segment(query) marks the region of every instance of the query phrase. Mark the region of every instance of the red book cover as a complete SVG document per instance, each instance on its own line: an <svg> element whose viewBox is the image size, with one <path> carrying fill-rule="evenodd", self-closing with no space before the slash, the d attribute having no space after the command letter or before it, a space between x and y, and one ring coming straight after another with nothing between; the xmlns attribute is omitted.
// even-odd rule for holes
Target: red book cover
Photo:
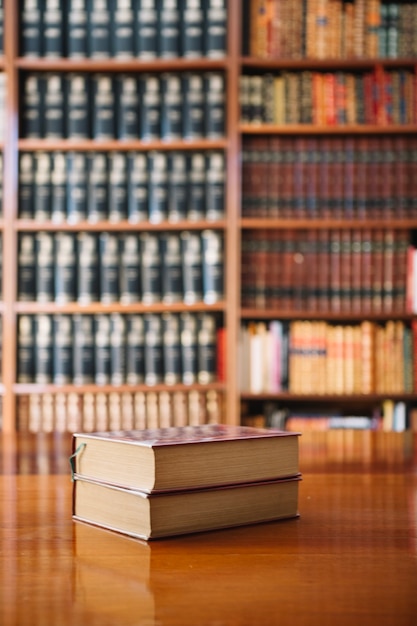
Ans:
<svg viewBox="0 0 417 626"><path fill-rule="evenodd" d="M385 313L392 313L394 308L394 260L395 238L395 233L393 229L387 228L384 233L383 265L383 297L382 308Z"/></svg>
<svg viewBox="0 0 417 626"><path fill-rule="evenodd" d="M327 126L332 126L336 125L337 121L336 112L336 77L334 73L327 72L324 76L324 121Z"/></svg>
<svg viewBox="0 0 417 626"><path fill-rule="evenodd" d="M268 215L272 218L282 218L282 192L283 184L282 163L283 157L282 138L277 136L271 136L269 141L270 165L267 184L268 186L268 197L269 201L268 206Z"/></svg>
<svg viewBox="0 0 417 626"><path fill-rule="evenodd" d="M341 236L341 232L338 228L330 231L331 248L330 259L330 310L334 312L341 312L341 242L342 244Z"/></svg>
<svg viewBox="0 0 417 626"><path fill-rule="evenodd" d="M410 236L409 231L405 230L394 231L395 240L394 245L393 276L393 310L396 312L402 313L406 312L407 283L408 277L408 251L410 244Z"/></svg>
<svg viewBox="0 0 417 626"><path fill-rule="evenodd" d="M281 192L282 210L281 215L282 217L291 219L295 217L293 208L294 202L294 162L295 158L294 141L293 137L285 137L283 140L283 157L281 167L282 172L281 183Z"/></svg>
<svg viewBox="0 0 417 626"><path fill-rule="evenodd" d="M330 250L330 231L327 229L320 229L318 232L317 264L318 268L317 277L317 285L318 307L320 311L330 311L330 267L331 263Z"/></svg>
<svg viewBox="0 0 417 626"><path fill-rule="evenodd" d="M384 254L384 232L381 228L373 231L372 236L372 312L377 313L381 313L383 310L382 304L383 286Z"/></svg>
<svg viewBox="0 0 417 626"><path fill-rule="evenodd" d="M347 229L343 229L341 232L341 242L340 265L340 310L343 312L350 312L352 309L352 235L351 231Z"/></svg>
<svg viewBox="0 0 417 626"><path fill-rule="evenodd" d="M356 217L359 219L367 219L369 216L369 211L367 191L368 187L368 156L369 152L368 137L359 137L356 139L355 154L355 173L354 184L356 204Z"/></svg>
<svg viewBox="0 0 417 626"><path fill-rule="evenodd" d="M360 313L362 309L362 231L359 229L353 229L351 239L351 309L352 313Z"/></svg>
<svg viewBox="0 0 417 626"><path fill-rule="evenodd" d="M308 311L315 311L319 310L319 275L322 269L319 265L318 248L318 231L315 229L310 229L306 234L307 238L306 247L304 254L304 264L306 269L304 275L304 282L306 293L306 307Z"/></svg>
<svg viewBox="0 0 417 626"><path fill-rule="evenodd" d="M293 293L293 282L294 246L297 236L296 232L292 229L287 229L279 235L282 242L282 306L283 310L291 310L294 304Z"/></svg>
<svg viewBox="0 0 417 626"><path fill-rule="evenodd" d="M333 156L333 140L329 137L320 138L320 160L318 168L318 192L319 196L318 207L318 217L331 218L331 199L330 195L331 191L330 176L331 168L331 164Z"/></svg>
<svg viewBox="0 0 417 626"><path fill-rule="evenodd" d="M362 313L368 313L372 312L372 242L372 231L369 229L363 229L362 234L361 261L362 293Z"/></svg>

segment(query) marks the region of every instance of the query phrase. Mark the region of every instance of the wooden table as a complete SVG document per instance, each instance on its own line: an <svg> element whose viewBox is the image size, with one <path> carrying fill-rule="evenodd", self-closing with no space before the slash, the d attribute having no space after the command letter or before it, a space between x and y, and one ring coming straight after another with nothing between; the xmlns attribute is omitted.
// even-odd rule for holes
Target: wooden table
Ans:
<svg viewBox="0 0 417 626"><path fill-rule="evenodd" d="M1 519L0 552L0 623L4 626L136 626L167 625L188 626L338 625L416 626L417 622L417 473L413 466L397 464L374 472L341 466L327 473L305 470L299 498L300 519L188 536L148 543L131 539L71 520L71 483L68 471L58 464L60 473L16 474L5 469L0 479Z"/></svg>

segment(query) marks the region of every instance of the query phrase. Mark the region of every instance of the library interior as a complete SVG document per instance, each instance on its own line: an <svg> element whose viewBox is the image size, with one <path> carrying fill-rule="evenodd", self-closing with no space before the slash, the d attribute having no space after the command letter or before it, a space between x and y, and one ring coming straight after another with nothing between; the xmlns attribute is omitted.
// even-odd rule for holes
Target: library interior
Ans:
<svg viewBox="0 0 417 626"><path fill-rule="evenodd" d="M415 626L417 608L417 0L0 0L0 623L5 626L311 626Z"/></svg>

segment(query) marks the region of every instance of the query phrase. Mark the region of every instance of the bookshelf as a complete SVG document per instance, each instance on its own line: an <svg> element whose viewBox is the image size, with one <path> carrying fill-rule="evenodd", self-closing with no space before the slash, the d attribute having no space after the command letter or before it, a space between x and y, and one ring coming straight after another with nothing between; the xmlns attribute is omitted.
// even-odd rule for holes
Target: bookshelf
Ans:
<svg viewBox="0 0 417 626"><path fill-rule="evenodd" d="M401 123L382 114L380 105L372 120L347 117L343 123L312 121L254 121L246 118L245 99L241 99L242 77L288 78L293 88L297 76L306 75L305 91L315 75L361 84L366 74L368 84L373 76L377 87L394 80L416 78L417 51L398 48L395 58L371 53L367 47L345 57L316 51L312 57L301 51L300 26L294 27L296 7L309 3L279 2L298 46L277 57L250 51L249 22L255 24L250 1L229 0L227 4L227 42L225 55L148 57L109 56L105 58L31 55L23 54L19 36L24 3L4 0L5 27L4 55L0 57L0 69L7 77L5 138L2 144L4 159L3 215L0 224L3 240L2 350L3 354L2 376L3 432L15 432L28 427L21 415L48 411L48 430L65 428L52 413L76 415L85 412L91 417L99 405L115 415L123 403L130 418L137 402L143 419L143 407L149 401L155 426L155 406L163 402L166 422L166 406L175 403L198 412L205 404L205 419L220 419L236 425L244 411L257 414L268 404L289 407L330 407L371 412L388 399L412 407L417 399L415 388L344 392L308 393L291 392L288 387L253 391L241 385L240 375L246 359L241 350L241 327L282 321L286 328L297 322L324 323L330 327L357 328L365 321L382 330L395 321L410 337L416 313L405 305L406 275L401 273L402 304L363 308L359 297L359 306L330 306L328 295L313 306L307 306L304 293L298 303L285 302L281 295L296 285L292 276L285 285L277 283L274 300L247 298L248 287L243 270L247 248L267 234L280 246L291 235L293 245L310 237L373 237L375 232L403 237L414 246L417 227L417 208L411 201L417 193L403 193L401 186L395 188L396 199L410 203L400 216L392 207L386 214L379 204L388 203L382 191L373 204L373 213L369 209L370 192L360 187L358 167L344 161L334 178L351 181L346 197L327 197L319 186L311 205L311 190L298 200L294 189L285 189L286 206L279 204L280 187L262 201L267 208L260 212L247 200L251 164L244 160L251 149L275 155L277 170L269 169L265 189L284 175L290 180L300 162L296 154L308 154L310 144L332 164L337 150L368 154L370 145L391 145L401 156L404 142L413 146L417 141L417 119L412 106ZM18 298L20 241L24 237L34 240L40 231L55 240L57 235L99 237L103 232L116 237L154 235L159 241L164 234L179 236L184 232L199 235L209 229L223 238L223 294L214 302L176 300L145 303L140 298L127 303L117 299L80 302L76 296L67 301ZM93 381L56 383L52 380L20 380L18 364L19 320L23 318L70 316L72 322L79 314L92 317L135 316L143 319L150 314L160 319L167 314L180 317L184 314L214 316L216 328L226 330L216 348L221 358L222 374L203 384L197 380L190 384L160 380L149 386L142 381L97 384ZM75 220L34 219L20 214L21 157L43 155L52 161L59 154L67 164L71 155L81 154L87 161L99 153L107 156L141 154L148 161L154 153L169 159L178 153L188 159L195 153L224 155L225 185L223 214L213 219L179 217L174 221L167 219L91 219L83 215ZM25 136L25 84L30 77L83 76L89 85L98 74L114 81L125 75L140 83L143 77L183 76L188 75L221 75L224 80L224 132L210 137L117 137L65 137ZM308 169L301 174L318 182L325 171L322 161L312 178ZM249 262L261 275L264 267L255 254ZM355 195L358 189L366 194L360 214ZM297 288L306 290L312 277L306 274ZM267 257L267 267L277 267L277 257ZM291 153L292 163L283 167L285 153ZM257 97L256 106L264 107L266 99ZM409 173L415 171L415 162L408 160ZM297 215L291 207L297 201L301 207ZM355 288L366 290L370 285L357 284ZM68 0L61 7L70 8Z"/></svg>

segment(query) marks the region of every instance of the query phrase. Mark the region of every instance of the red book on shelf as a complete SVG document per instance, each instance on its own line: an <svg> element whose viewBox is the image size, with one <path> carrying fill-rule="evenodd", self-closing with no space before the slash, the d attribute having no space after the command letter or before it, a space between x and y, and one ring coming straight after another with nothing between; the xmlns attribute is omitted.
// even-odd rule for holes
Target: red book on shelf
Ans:
<svg viewBox="0 0 417 626"><path fill-rule="evenodd" d="M384 271L384 231L381 229L377 229L372 232L372 259L371 263L372 271L372 292L371 296L372 300L372 312L377 313L381 313L383 310L382 303Z"/></svg>
<svg viewBox="0 0 417 626"><path fill-rule="evenodd" d="M338 228L330 231L330 257L329 261L330 267L330 310L334 312L341 312L341 232Z"/></svg>
<svg viewBox="0 0 417 626"><path fill-rule="evenodd" d="M362 231L359 229L353 229L351 239L351 309L352 313L360 313L362 309Z"/></svg>
<svg viewBox="0 0 417 626"><path fill-rule="evenodd" d="M372 233L371 229L363 229L362 234L361 259L362 296L361 301L362 313L372 313Z"/></svg>

